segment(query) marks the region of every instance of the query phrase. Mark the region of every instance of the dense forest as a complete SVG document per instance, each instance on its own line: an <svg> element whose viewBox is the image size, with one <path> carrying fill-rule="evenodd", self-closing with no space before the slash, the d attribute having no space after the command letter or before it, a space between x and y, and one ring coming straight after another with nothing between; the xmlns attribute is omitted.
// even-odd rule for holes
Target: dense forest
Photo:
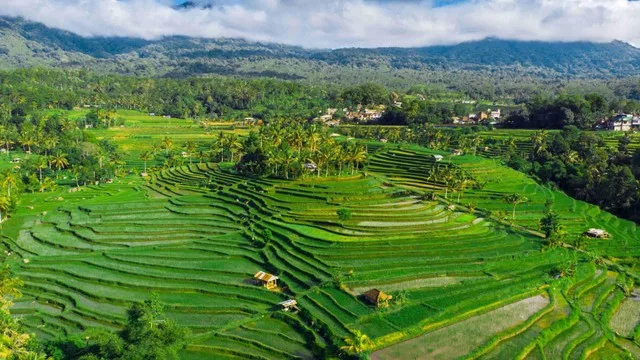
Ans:
<svg viewBox="0 0 640 360"><path fill-rule="evenodd" d="M165 78L141 78L116 75L99 75L83 70L24 69L0 72L0 114L22 116L35 110L52 109L71 109L75 107L99 107L105 109L133 109L157 114L185 118L235 120L251 117L268 121L281 118L290 119L312 119L325 113L329 107L340 110L336 116L343 116L342 108L355 109L357 105L386 105L390 112L383 119L384 124L449 123L453 116L463 116L472 112L485 111L490 107L522 111L509 120L509 126L526 128L537 127L561 128L587 117L583 124L577 124L584 128L599 116L621 110L634 112L639 108L640 82L629 79L593 87L580 87L578 83L570 83L561 89L542 94L542 88L536 91L541 94L526 97L517 102L512 99L474 101L467 94L431 84L416 85L402 91L373 83L366 83L347 86L331 85L310 85L296 82L270 79L235 79L226 77L177 79ZM397 101L404 103L400 108L391 106ZM562 116L569 116L572 120L563 121Z"/></svg>
<svg viewBox="0 0 640 360"><path fill-rule="evenodd" d="M372 82L403 91L413 86L427 83L463 94L474 99L498 100L506 98L520 101L541 93L560 90L568 86L575 91L615 89L616 78L637 77L631 83L637 84L640 65L640 50L624 43L616 42L606 44L522 42L493 39L456 45L409 49L358 49L312 50L286 45L252 42L239 39L197 39L181 37L172 37L154 41L129 38L87 38L16 18L0 18L0 69L11 69L37 66L64 69L84 69L103 74L120 74L134 76L179 78L200 77L268 78L301 82L314 86L319 84L347 86L365 82ZM602 86L603 82L609 82L607 87Z"/></svg>

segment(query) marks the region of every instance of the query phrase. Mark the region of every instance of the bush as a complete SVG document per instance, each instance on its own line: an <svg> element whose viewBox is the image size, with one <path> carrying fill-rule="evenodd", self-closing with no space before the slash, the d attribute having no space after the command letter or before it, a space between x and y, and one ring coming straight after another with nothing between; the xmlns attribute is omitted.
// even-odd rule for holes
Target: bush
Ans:
<svg viewBox="0 0 640 360"><path fill-rule="evenodd" d="M346 208L342 208L338 210L337 209L337 214L338 218L342 221L347 221L352 218L352 214L350 210Z"/></svg>

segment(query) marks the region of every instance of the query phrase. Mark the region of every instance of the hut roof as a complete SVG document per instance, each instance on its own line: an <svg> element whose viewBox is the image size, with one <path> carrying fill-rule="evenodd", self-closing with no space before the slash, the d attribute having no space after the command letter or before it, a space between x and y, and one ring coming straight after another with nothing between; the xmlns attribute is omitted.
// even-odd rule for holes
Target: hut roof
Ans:
<svg viewBox="0 0 640 360"><path fill-rule="evenodd" d="M373 289L368 291L363 294L366 299L375 304L379 304L378 303L387 301L392 299L392 296L385 293L377 289Z"/></svg>
<svg viewBox="0 0 640 360"><path fill-rule="evenodd" d="M268 273L262 272L264 271L260 271L254 275L254 278L261 281L265 282L269 282L273 281L278 280L278 277Z"/></svg>
<svg viewBox="0 0 640 360"><path fill-rule="evenodd" d="M284 307L290 307L295 306L297 305L297 301L292 299L289 299L291 300L287 300L279 303L277 304L280 305Z"/></svg>

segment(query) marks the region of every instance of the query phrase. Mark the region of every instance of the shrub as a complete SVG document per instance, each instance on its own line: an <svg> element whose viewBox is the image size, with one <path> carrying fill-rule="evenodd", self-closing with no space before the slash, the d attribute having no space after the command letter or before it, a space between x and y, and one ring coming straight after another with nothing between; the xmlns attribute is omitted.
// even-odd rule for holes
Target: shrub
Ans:
<svg viewBox="0 0 640 360"><path fill-rule="evenodd" d="M350 210L346 208L342 208L336 211L338 218L342 221L347 221L352 218L352 214Z"/></svg>

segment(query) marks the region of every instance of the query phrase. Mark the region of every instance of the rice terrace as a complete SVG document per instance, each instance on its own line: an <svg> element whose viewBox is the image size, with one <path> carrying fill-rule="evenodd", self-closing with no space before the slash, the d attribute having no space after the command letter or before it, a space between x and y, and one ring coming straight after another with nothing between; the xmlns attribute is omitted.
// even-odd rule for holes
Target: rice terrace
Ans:
<svg viewBox="0 0 640 360"><path fill-rule="evenodd" d="M640 34L633 25L640 17L640 1L622 0L342 0L320 1L298 0L0 0L0 360L281 360L640 360Z"/></svg>
<svg viewBox="0 0 640 360"><path fill-rule="evenodd" d="M457 156L416 146L339 138L335 142L360 141L369 153L367 163L337 175L318 177L315 171L293 180L277 177L251 177L239 174L230 163L198 161L170 167L154 166L147 176L125 175L110 182L24 195L11 219L3 224L2 237L8 259L23 282L23 296L13 307L27 329L45 340L95 327L117 330L125 323L125 309L132 303L154 296L164 305L167 318L191 331L181 357L185 359L234 358L277 359L305 359L331 357L339 348L355 344L375 359L528 358L623 358L640 356L640 347L632 341L640 328L640 300L632 289L625 295L625 279L637 279L636 260L640 253L640 231L636 225L542 185L497 160L469 155ZM537 225L550 198L569 234L580 234L591 228L605 229L610 239L589 238L579 249L570 244L549 248ZM465 172L468 181L483 184L457 190L427 173L440 167ZM124 127L100 132L125 148L137 143L136 131ZM512 205L502 199L515 192L526 198L512 218ZM202 144L219 135L207 135L180 122L173 131L201 133ZM124 112L125 125L129 116L151 125L155 118ZM142 163L131 159L131 167L142 171ZM227 133L250 133L239 128Z"/></svg>

